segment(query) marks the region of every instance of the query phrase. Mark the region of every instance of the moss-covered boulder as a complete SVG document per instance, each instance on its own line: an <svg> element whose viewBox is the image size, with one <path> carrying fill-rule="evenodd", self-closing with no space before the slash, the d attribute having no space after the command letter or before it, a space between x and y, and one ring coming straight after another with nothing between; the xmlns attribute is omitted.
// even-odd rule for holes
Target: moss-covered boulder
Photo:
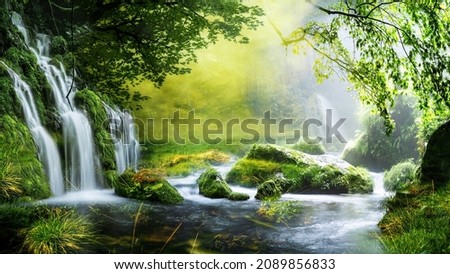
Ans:
<svg viewBox="0 0 450 274"><path fill-rule="evenodd" d="M288 180L281 178L275 178L265 182L257 187L257 193L254 198L265 201L271 201L278 200L282 195L288 191L291 185L291 184Z"/></svg>
<svg viewBox="0 0 450 274"><path fill-rule="evenodd" d="M208 168L197 180L197 183L199 187L200 194L206 197L211 198L228 198L232 192L231 188L229 186L226 182L222 177L219 172L212 168Z"/></svg>
<svg viewBox="0 0 450 274"><path fill-rule="evenodd" d="M296 150L312 155L321 155L325 154L325 147L320 143L315 143L299 142L299 143L293 146L292 148L295 150Z"/></svg>
<svg viewBox="0 0 450 274"><path fill-rule="evenodd" d="M229 200L234 201L245 201L249 199L251 197L248 194L244 193L236 192L232 192L228 197Z"/></svg>
<svg viewBox="0 0 450 274"><path fill-rule="evenodd" d="M436 187L446 186L450 180L450 161L447 159L450 159L450 122L447 122L439 127L432 135L429 140L426 149L425 153L423 157L420 169L420 178L422 182L433 182Z"/></svg>
<svg viewBox="0 0 450 274"><path fill-rule="evenodd" d="M337 194L356 193L369 193L373 191L373 182L367 171L362 168L356 168L344 161L340 159L325 155L315 156L309 155L302 152L270 145L256 145L251 150L247 157L237 162L227 176L228 182L248 187L258 187L257 199L270 199L275 200L285 193ZM270 151L275 153L269 156Z"/></svg>
<svg viewBox="0 0 450 274"><path fill-rule="evenodd" d="M114 188L117 195L129 198L134 199L165 204L178 204L182 203L184 199L173 186L158 173L153 170L145 169L136 172L130 169L124 172L115 183Z"/></svg>

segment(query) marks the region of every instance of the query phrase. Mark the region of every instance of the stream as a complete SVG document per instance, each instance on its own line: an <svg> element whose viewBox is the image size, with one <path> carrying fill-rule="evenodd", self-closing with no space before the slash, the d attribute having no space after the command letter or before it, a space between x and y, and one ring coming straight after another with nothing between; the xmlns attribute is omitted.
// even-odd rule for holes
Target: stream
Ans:
<svg viewBox="0 0 450 274"><path fill-rule="evenodd" d="M199 195L196 180L202 172L198 172L187 177L179 178L168 178L169 182L184 196L185 200L182 205L173 206L142 203L116 196L112 190L101 190L78 192L71 192L63 196L41 201L45 204L57 206L73 206L94 220L101 234L105 235L101 244L92 247L92 253L262 253L266 254L275 253L311 254L320 253L382 253L382 247L377 238L378 229L377 224L384 212L380 204L387 195L384 191L382 185L383 174L371 173L375 183L374 193L366 195L307 195L285 194L281 200L290 200L301 201L301 210L286 223L268 222L256 214L261 202L253 198L256 193L256 189L232 186L233 191L248 193L251 200L240 202L221 199L210 199ZM233 162L225 165L216 167L223 175L231 169Z"/></svg>

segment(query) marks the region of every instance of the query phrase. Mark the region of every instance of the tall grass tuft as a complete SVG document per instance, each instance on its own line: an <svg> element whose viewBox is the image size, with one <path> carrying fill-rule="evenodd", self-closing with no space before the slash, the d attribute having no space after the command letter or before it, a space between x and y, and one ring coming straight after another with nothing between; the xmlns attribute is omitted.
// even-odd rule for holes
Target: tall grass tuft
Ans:
<svg viewBox="0 0 450 274"><path fill-rule="evenodd" d="M19 197L23 194L23 189L21 185L21 180L14 169L14 167L11 163L7 162L2 162L0 165L0 201L10 201L15 199Z"/></svg>
<svg viewBox="0 0 450 274"><path fill-rule="evenodd" d="M30 228L26 230L23 248L23 251L27 253L40 254L59 254L80 253L87 252L86 248L94 242L95 235L92 223L84 217L77 214L73 211L68 211L61 209L57 209L52 212L48 218L41 219L32 224Z"/></svg>

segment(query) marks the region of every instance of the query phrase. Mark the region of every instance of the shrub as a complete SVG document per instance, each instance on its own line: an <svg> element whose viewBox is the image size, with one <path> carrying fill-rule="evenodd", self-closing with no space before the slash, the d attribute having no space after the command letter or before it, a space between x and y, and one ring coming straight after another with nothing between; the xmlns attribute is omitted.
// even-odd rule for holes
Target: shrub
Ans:
<svg viewBox="0 0 450 274"><path fill-rule="evenodd" d="M394 166L388 171L384 175L384 186L385 190L390 191L397 191L405 189L414 179L415 177L416 165L410 160L398 164Z"/></svg>

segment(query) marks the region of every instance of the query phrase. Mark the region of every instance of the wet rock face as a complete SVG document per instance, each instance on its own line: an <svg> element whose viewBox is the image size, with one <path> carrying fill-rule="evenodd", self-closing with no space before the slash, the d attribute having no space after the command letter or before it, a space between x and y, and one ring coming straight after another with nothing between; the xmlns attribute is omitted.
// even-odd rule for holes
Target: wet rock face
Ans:
<svg viewBox="0 0 450 274"><path fill-rule="evenodd" d="M434 182L435 186L442 186L446 184L450 179L450 121L444 124L433 133L428 143L425 154L424 154L420 170L421 172L421 182Z"/></svg>

